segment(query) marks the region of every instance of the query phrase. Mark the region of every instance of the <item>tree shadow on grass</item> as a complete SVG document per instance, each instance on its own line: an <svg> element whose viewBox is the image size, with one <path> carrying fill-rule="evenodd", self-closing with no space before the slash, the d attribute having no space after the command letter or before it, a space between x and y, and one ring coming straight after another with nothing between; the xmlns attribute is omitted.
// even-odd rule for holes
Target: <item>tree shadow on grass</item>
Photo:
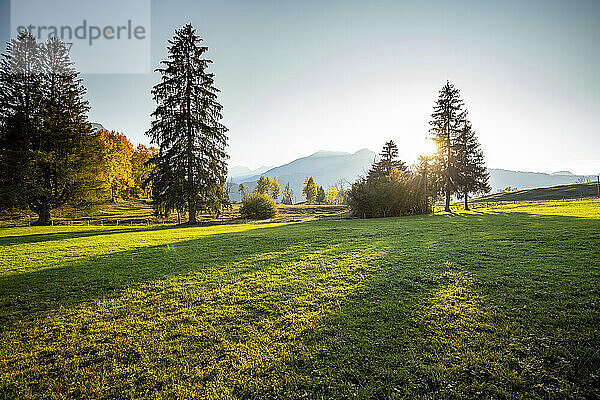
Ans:
<svg viewBox="0 0 600 400"><path fill-rule="evenodd" d="M600 229L596 221L563 217L544 218L545 225L538 225L539 218L515 218L512 213L474 222L470 230L460 229L465 218L444 218L423 228L419 220L402 218L364 222L316 223L218 235L178 243L174 251L160 245L79 261L64 268L32 272L29 279L12 276L10 282L0 280L0 292L35 304L28 316L25 304L1 306L12 312L9 322L24 318L34 324L51 311L100 298L113 298L121 314L144 313L157 324L133 317L133 331L121 330L111 338L90 339L83 348L92 353L91 365L115 364L132 368L135 373L119 376L109 370L104 378L117 389L133 390L140 395L161 391L172 379L182 386L213 387L239 398L344 398L401 398L534 397L566 390L566 397L583 387L579 393L593 398L592 383L586 381L599 362L598 356L586 351L598 346L597 336L577 337L575 330L594 331L598 310L565 313L561 322L555 315L566 302L596 301L598 293L590 270L598 272L598 253L589 252ZM191 279L192 287L216 285L209 299L183 292L174 304L165 304L174 293L161 294L162 287L142 286L120 298L116 295L130 286L188 274L215 278L209 283L202 279ZM38 352L33 355L53 368L63 360L79 363L73 353L61 354L60 344L88 340L87 326L78 326L84 333L60 333L61 321L49 320L60 326L38 335L53 352ZM52 379L40 381L45 388L57 382L69 385L72 373L83 373L67 364L64 370L49 368ZM576 257L561 249L574 243L585 242L585 257ZM574 226L582 233L576 240L559 237L555 231ZM591 358L580 373L569 369L585 355ZM199 377L189 378L190 371L178 372L182 364L195 366ZM166 377L148 372L148 366L175 374ZM474 262L484 254L498 254L503 257L487 257L480 268ZM438 242L425 251L421 243L434 237ZM377 247L383 252L375 257L359 258ZM122 346L100 357L95 354L110 346ZM453 268L442 265L446 258L460 263ZM100 325L113 315L99 311ZM536 229L540 242L526 241ZM65 287L50 287L55 278ZM564 287L563 277L573 280L572 284ZM18 285L14 292L6 292L10 285ZM175 347L166 344L184 338ZM144 347L152 349L142 360ZM522 255L535 255L523 263ZM570 354L566 364L558 358ZM490 236L471 237L474 232ZM553 354L548 348L563 349ZM304 270L296 264L302 258ZM17 330L15 342L22 340Z"/></svg>
<svg viewBox="0 0 600 400"><path fill-rule="evenodd" d="M144 398L157 391L162 398L185 397L181 388L193 388L194 393L205 393L212 388L216 397L244 397L253 391L254 383L281 386L283 382L269 381L269 377L280 378L272 373L282 365L281 358L291 350L289 339L312 322L324 309L343 297L369 268L376 254L370 251L370 243L359 249L355 244L345 247L333 238L319 239L312 235L329 228L316 224L312 232L292 229L286 233L274 227L268 236L261 232L246 232L247 245L221 237L222 249L238 244L239 256L222 258L217 248L214 265L209 256L196 259L197 269L188 272L179 270L172 274L153 274L152 279L143 283L86 299L86 303L69 304L65 299L59 298L60 308L35 310L34 318L28 315L15 316L10 320L16 322L0 334L6 346L0 353L4 359L18 357L17 365L0 362L0 371L13 368L28 377L22 386L13 385L14 379L3 391L17 398L23 385L40 398L49 393L65 393L74 385L89 397L97 397L99 393L123 398L123 390ZM100 391L93 394L86 391L98 388L93 382L96 376L103 376ZM201 247L182 242L176 249L190 245L191 254L197 254ZM169 382L175 382L179 391L172 397L168 391ZM53 300L44 295L38 302Z"/></svg>
<svg viewBox="0 0 600 400"><path fill-rule="evenodd" d="M434 252L443 258L450 258L454 263L447 265L431 262L408 268L383 263L379 272L368 277L360 290L345 299L339 309L302 334L297 357L288 362L288 367L304 378L298 386L290 389L285 397L303 396L309 398L590 398L599 396L597 371L600 366L600 341L595 328L600 312L597 306L600 296L596 283L600 277L600 253L596 239L600 233L599 220L577 217L542 215L523 213L495 213L468 234L451 223L448 229L455 235L455 239L439 240ZM464 219L446 215L445 220L459 221ZM474 233L489 235L485 237L468 237ZM480 218L476 214L464 218Z"/></svg>
<svg viewBox="0 0 600 400"><path fill-rule="evenodd" d="M0 236L0 246L8 246L17 244L34 243L50 241L55 241L85 237L90 237L135 232L145 232L167 230L174 229L193 228L218 225L220 224L192 225L181 224L179 225L158 225L152 226L124 227L98 227L94 229L71 230L60 232L39 233L18 235Z"/></svg>
<svg viewBox="0 0 600 400"><path fill-rule="evenodd" d="M596 309L594 318L574 312L561 325L547 316L561 306L547 298L537 297L535 290L530 293L532 302L527 303L533 314L525 312L518 300L508 297L515 287L505 287L507 294L498 290L503 284L492 280L480 280L456 264L406 271L401 275L392 270L370 277L357 292L346 298L339 309L305 331L299 338L297 357L288 361L288 367L304 378L298 386L289 388L283 397L332 398L440 398L594 398L600 394L596 372L600 365L600 340L595 333L594 320L599 317L600 311ZM587 297L581 294L573 298L579 301ZM554 289L560 288L560 283L553 282Z"/></svg>
<svg viewBox="0 0 600 400"><path fill-rule="evenodd" d="M49 312L59 308L72 306L101 297L109 297L128 287L169 277L193 273L210 275L225 270L233 274L244 274L262 268L271 263L280 263L294 258L294 249L301 249L302 253L327 249L339 242L342 238L319 241L306 232L285 231L286 226L252 229L247 231L211 234L200 238L88 257L56 267L0 276L0 319L4 328L12 321L25 317L33 317L40 312ZM236 263L245 267L236 267Z"/></svg>

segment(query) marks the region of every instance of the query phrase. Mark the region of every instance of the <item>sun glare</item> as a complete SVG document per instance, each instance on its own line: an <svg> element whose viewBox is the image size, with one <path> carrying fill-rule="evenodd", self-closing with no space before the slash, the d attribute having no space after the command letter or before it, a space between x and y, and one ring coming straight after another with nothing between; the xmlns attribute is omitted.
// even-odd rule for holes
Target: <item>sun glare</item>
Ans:
<svg viewBox="0 0 600 400"><path fill-rule="evenodd" d="M434 140L430 139L426 139L424 147L424 155L429 156L434 156L437 150L437 146Z"/></svg>

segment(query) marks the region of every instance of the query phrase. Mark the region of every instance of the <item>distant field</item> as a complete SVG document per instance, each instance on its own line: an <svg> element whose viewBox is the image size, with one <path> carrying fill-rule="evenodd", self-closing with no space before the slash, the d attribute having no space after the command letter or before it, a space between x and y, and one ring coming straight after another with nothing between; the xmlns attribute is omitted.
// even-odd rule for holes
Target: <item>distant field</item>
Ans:
<svg viewBox="0 0 600 400"><path fill-rule="evenodd" d="M475 199L471 202L503 202L508 201L512 202L517 201L545 201L554 200L577 199L593 198L598 196L598 190L596 182L588 183L564 185L532 189L519 190L511 192L493 194Z"/></svg>
<svg viewBox="0 0 600 400"><path fill-rule="evenodd" d="M0 398L183 398L422 398L599 398L600 390L600 200L507 205L453 214L367 220L334 220L279 224L233 224L203 227L137 226L24 227L0 229Z"/></svg>
<svg viewBox="0 0 600 400"><path fill-rule="evenodd" d="M154 215L154 211L150 201L138 200L116 203L109 203L97 205L85 210L80 210L69 207L63 207L52 211L53 224L58 225L105 225L116 226L176 224L186 222L186 214L181 215L179 219L177 213L173 213L167 218L158 217ZM303 221L322 218L340 218L348 213L350 207L343 205L288 205L278 204L279 213L275 220L281 222ZM18 211L6 211L0 214L0 227L27 226L37 220L37 216L31 212L24 210ZM233 204L231 209L225 211L217 218L212 215L199 215L199 222L206 224L240 222L239 204Z"/></svg>

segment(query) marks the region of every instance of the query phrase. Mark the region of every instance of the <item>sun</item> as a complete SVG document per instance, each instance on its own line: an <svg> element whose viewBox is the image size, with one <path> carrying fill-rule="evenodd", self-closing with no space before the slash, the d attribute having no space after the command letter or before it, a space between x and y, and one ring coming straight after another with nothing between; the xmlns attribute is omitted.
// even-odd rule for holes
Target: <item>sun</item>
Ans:
<svg viewBox="0 0 600 400"><path fill-rule="evenodd" d="M437 145L435 141L431 139L426 139L425 145L424 148L424 155L429 156L434 156L437 151Z"/></svg>

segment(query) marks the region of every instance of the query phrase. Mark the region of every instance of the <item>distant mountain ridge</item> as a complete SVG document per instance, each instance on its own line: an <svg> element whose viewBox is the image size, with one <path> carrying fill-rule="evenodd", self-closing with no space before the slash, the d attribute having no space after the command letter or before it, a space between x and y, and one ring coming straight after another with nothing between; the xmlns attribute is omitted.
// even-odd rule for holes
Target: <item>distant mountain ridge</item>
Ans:
<svg viewBox="0 0 600 400"><path fill-rule="evenodd" d="M368 149L362 149L354 153L331 151L320 151L305 157L299 158L291 162L268 170L253 176L231 177L231 182L235 184L244 183L250 190L254 189L256 182L261 175L277 177L282 190L288 182L294 191L295 202L302 202L302 185L306 176L313 176L318 186L322 186L326 189L330 185L335 185L342 181L346 189L355 181L358 176L367 172L376 156L374 152ZM230 191L230 197L234 200L242 200L236 188Z"/></svg>

